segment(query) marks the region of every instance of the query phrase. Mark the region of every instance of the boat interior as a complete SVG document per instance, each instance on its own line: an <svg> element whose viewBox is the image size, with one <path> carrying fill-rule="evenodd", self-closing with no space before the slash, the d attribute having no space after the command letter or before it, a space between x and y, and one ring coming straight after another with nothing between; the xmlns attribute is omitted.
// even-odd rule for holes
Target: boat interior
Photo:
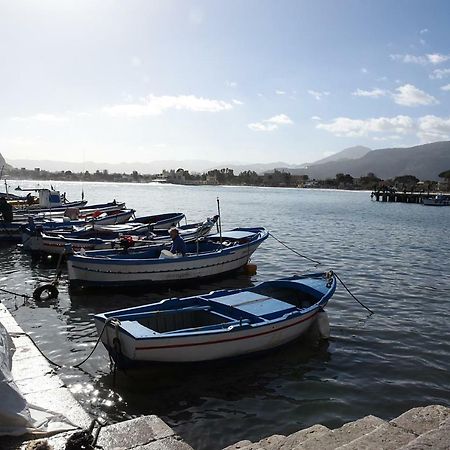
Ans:
<svg viewBox="0 0 450 450"><path fill-rule="evenodd" d="M302 284L295 288L285 286L277 287L269 283L264 283L250 290L223 295L210 299L215 294L183 300L185 306L182 308L143 312L136 315L135 319L141 325L158 333L203 332L238 326L249 326L283 318L287 314L296 312L300 313L316 304L323 294L314 296L311 292L301 290ZM127 320L132 319L128 315Z"/></svg>

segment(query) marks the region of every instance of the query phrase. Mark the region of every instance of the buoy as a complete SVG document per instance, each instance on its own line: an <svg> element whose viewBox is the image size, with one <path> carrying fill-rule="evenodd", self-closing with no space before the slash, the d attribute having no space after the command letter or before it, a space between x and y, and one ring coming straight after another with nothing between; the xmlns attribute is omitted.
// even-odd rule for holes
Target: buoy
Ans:
<svg viewBox="0 0 450 450"><path fill-rule="evenodd" d="M248 263L243 268L244 272L248 275L255 275L257 271L257 266L256 264Z"/></svg>
<svg viewBox="0 0 450 450"><path fill-rule="evenodd" d="M318 315L317 320L317 328L322 339L329 339L330 335L330 327L328 315L326 311L322 310L321 310Z"/></svg>

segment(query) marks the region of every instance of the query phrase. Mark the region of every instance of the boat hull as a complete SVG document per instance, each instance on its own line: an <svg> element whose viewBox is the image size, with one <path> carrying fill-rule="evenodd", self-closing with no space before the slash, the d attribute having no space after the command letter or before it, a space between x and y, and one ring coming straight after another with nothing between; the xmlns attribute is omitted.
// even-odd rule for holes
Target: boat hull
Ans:
<svg viewBox="0 0 450 450"><path fill-rule="evenodd" d="M154 340L137 340L123 333L120 338L122 363L130 365L134 362L164 362L169 363L180 362L198 362L224 359L248 355L273 349L291 342L307 332L321 310L317 309L306 316L293 318L289 320L281 321L277 325L272 323L258 328L226 333L216 334L206 337L204 335L200 336L181 338L170 338ZM113 343L116 335L113 327L107 326L103 334L102 342L111 354L115 352ZM97 330L100 335L103 328L103 323L96 321Z"/></svg>
<svg viewBox="0 0 450 450"><path fill-rule="evenodd" d="M182 280L186 281L215 276L236 270L248 263L249 259L259 245L258 243L233 251L224 250L217 254L213 254L189 258L177 258L173 260L158 260L145 264L109 264L103 261L81 261L79 256L67 261L69 278L71 286L124 286L174 282Z"/></svg>

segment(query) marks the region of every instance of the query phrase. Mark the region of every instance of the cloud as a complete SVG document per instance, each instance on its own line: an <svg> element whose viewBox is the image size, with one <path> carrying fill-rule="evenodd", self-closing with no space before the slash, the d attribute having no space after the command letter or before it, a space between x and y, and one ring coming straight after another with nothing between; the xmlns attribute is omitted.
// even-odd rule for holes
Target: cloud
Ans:
<svg viewBox="0 0 450 450"><path fill-rule="evenodd" d="M237 105L242 105L245 104L241 101L237 99L232 99L232 102Z"/></svg>
<svg viewBox="0 0 450 450"><path fill-rule="evenodd" d="M142 63L142 60L137 56L133 56L131 59L131 64L132 66L138 68L136 67L141 67Z"/></svg>
<svg viewBox="0 0 450 450"><path fill-rule="evenodd" d="M320 116L314 115L316 116L312 116L311 119L311 120L316 121L320 121L322 120Z"/></svg>
<svg viewBox="0 0 450 450"><path fill-rule="evenodd" d="M308 90L307 92L311 95L317 100L319 101L323 98L322 97L330 95L330 92L326 91L322 91Z"/></svg>
<svg viewBox="0 0 450 450"><path fill-rule="evenodd" d="M365 119L353 119L346 117L339 117L334 119L328 123L320 123L316 125L316 129L321 129L329 132L339 137L357 137L368 136L372 134L383 133L394 133L405 134L411 131L414 127L413 119L408 116L400 115L390 118L384 117Z"/></svg>
<svg viewBox="0 0 450 450"><path fill-rule="evenodd" d="M423 91L410 84L406 84L397 88L396 89L396 93L392 94L394 100L397 104L405 106L413 106L430 105L439 103L437 99L431 95L426 93Z"/></svg>
<svg viewBox="0 0 450 450"><path fill-rule="evenodd" d="M237 87L237 82L233 81L225 81L225 85L228 87L234 88Z"/></svg>
<svg viewBox="0 0 450 450"><path fill-rule="evenodd" d="M360 89L359 88L351 94L354 96L369 97L374 98L378 98L386 95L387 91L377 88L375 88L369 91Z"/></svg>
<svg viewBox="0 0 450 450"><path fill-rule="evenodd" d="M420 35L421 33L421 35L425 34L429 32L429 29L425 28L423 30L422 28L419 32Z"/></svg>
<svg viewBox="0 0 450 450"><path fill-rule="evenodd" d="M401 139L405 134L414 134L423 141L427 142L450 139L450 117L440 117L432 115L422 116L415 120L408 116L399 115L394 117L383 117L364 119L353 119L346 117L339 117L334 119L328 123L318 123L315 128L327 131L339 137L370 137L374 140L378 141L397 140Z"/></svg>
<svg viewBox="0 0 450 450"><path fill-rule="evenodd" d="M278 95L285 95L286 93L286 91L281 90L277 90L274 92Z"/></svg>
<svg viewBox="0 0 450 450"><path fill-rule="evenodd" d="M364 67L363 67L360 69L361 73L366 74L368 73L368 69Z"/></svg>
<svg viewBox="0 0 450 450"><path fill-rule="evenodd" d="M450 68L445 68L447 69L436 69L430 74L430 78L433 79L441 79L450 76Z"/></svg>
<svg viewBox="0 0 450 450"><path fill-rule="evenodd" d="M67 117L62 116L58 116L53 114L41 113L40 113L30 116L23 117L17 116L18 117L14 117L11 119L15 121L26 122L31 122L35 121L44 123L53 124L59 124L68 121Z"/></svg>
<svg viewBox="0 0 450 450"><path fill-rule="evenodd" d="M427 115L418 119L418 135L422 140L427 141L432 141L448 139L450 138L450 118L443 118L432 115Z"/></svg>
<svg viewBox="0 0 450 450"><path fill-rule="evenodd" d="M222 100L210 99L202 97L197 97L193 95L165 96L161 96L149 95L139 103L128 103L109 106L103 108L102 111L110 116L119 117L142 117L154 115L159 115L168 110L184 110L198 112L218 112L233 109L233 104Z"/></svg>
<svg viewBox="0 0 450 450"><path fill-rule="evenodd" d="M293 122L287 115L283 114L279 114L268 119L266 119L260 122L252 123L248 124L249 128L254 131L273 131L279 128L280 125L286 125L293 124Z"/></svg>
<svg viewBox="0 0 450 450"><path fill-rule="evenodd" d="M390 58L395 61L399 61L405 63L417 64L424 65L430 64L435 65L440 64L450 59L450 55L445 55L437 53L432 53L434 54L418 55L420 56L408 54L391 54Z"/></svg>
<svg viewBox="0 0 450 450"><path fill-rule="evenodd" d="M450 84L448 84L443 86L442 85L441 90L446 91L450 91Z"/></svg>

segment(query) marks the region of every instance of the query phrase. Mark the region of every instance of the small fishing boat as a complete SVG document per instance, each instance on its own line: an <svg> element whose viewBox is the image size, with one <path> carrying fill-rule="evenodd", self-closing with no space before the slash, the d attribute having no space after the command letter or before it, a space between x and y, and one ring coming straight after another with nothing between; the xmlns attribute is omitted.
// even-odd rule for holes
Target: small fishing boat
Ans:
<svg viewBox="0 0 450 450"><path fill-rule="evenodd" d="M163 229L167 230L172 227L178 225L185 217L184 213L167 213L165 214L151 215L138 217L134 218L130 223L138 223L147 224L151 226L155 229Z"/></svg>
<svg viewBox="0 0 450 450"><path fill-rule="evenodd" d="M194 362L214 360L246 355L275 348L294 340L304 333L318 317L336 290L336 278L332 272L295 276L264 282L248 289L214 291L209 294L178 299L167 299L158 303L108 312L94 316L95 325L103 343L114 360L121 366L130 365L137 362Z"/></svg>
<svg viewBox="0 0 450 450"><path fill-rule="evenodd" d="M162 246L149 247L142 251L138 248L127 251L110 251L88 252L84 254L75 254L68 257L67 262L69 281L72 286L134 286L159 283L169 283L215 276L236 270L248 263L249 259L262 242L268 237L268 231L261 227L255 228L238 228L222 233L209 236L186 244L186 255L169 258L164 258Z"/></svg>
<svg viewBox="0 0 450 450"><path fill-rule="evenodd" d="M72 233L68 232L59 232L55 231L47 233L37 228L33 233L28 229L23 230L22 237L23 249L32 252L38 252L46 254L58 254L65 253L68 245L73 252L82 252L107 249L123 249L129 251L147 246L169 244L170 240L170 236L166 230L159 230L149 231L148 226L146 235L138 234L136 235L124 233L120 234L115 232L110 238L105 238L109 232L102 233L102 229L98 234L94 225L90 236L87 232L83 237L76 232ZM198 239L208 234L216 222L217 216L212 218L208 218L203 222L182 226L179 230L180 234L186 242ZM116 226L109 225L108 230ZM124 229L118 224L119 229Z"/></svg>
<svg viewBox="0 0 450 450"><path fill-rule="evenodd" d="M428 206L450 206L450 196L442 195L440 194L430 198L423 198L422 201L423 205Z"/></svg>

